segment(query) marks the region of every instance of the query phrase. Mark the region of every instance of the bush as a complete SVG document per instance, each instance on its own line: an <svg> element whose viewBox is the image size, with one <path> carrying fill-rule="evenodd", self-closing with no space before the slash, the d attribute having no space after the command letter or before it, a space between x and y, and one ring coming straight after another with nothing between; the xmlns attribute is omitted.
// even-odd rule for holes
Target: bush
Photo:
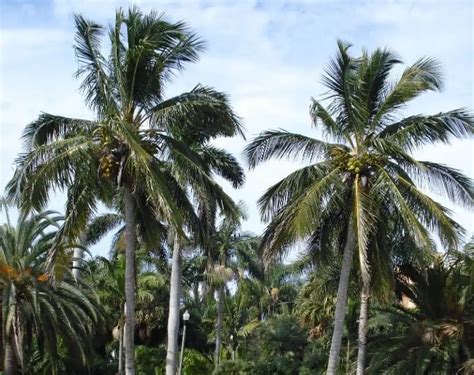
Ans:
<svg viewBox="0 0 474 375"><path fill-rule="evenodd" d="M201 353L193 349L185 349L183 361L183 375L207 375L212 373L213 369L213 365L210 359Z"/></svg>
<svg viewBox="0 0 474 375"><path fill-rule="evenodd" d="M136 373L140 375L146 375L163 374L165 371L165 367L166 349L162 346L158 347L136 346L135 351L135 357Z"/></svg>

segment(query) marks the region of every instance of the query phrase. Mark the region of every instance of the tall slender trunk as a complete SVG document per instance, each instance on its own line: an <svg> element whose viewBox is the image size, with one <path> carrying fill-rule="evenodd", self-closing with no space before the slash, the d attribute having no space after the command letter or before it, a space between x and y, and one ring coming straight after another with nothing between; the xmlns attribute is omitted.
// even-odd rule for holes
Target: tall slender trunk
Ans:
<svg viewBox="0 0 474 375"><path fill-rule="evenodd" d="M17 373L16 370L16 360L14 350L12 345L10 341L5 342L4 363L4 374L7 375L14 375Z"/></svg>
<svg viewBox="0 0 474 375"><path fill-rule="evenodd" d="M345 367L346 374L348 374L350 370L350 338L348 334L347 340L346 357L346 363Z"/></svg>
<svg viewBox="0 0 474 375"><path fill-rule="evenodd" d="M124 327L122 327L120 328L119 337L119 341L118 360L118 373L119 375L123 375L123 333Z"/></svg>
<svg viewBox="0 0 474 375"><path fill-rule="evenodd" d="M84 250L81 248L74 248L73 257L72 269L72 273L75 279L79 280L81 272L81 268L84 254ZM79 237L79 245L84 245L86 241L86 236L84 232L82 232Z"/></svg>
<svg viewBox="0 0 474 375"><path fill-rule="evenodd" d="M166 362L166 375L175 375L176 373L178 356L178 338L180 318L180 304L181 282L181 267L180 250L178 236L176 235L174 242L171 269L170 292L168 323L168 338Z"/></svg>
<svg viewBox="0 0 474 375"><path fill-rule="evenodd" d="M124 347L124 341L125 339L124 334L126 323L125 325L126 307L124 303L123 308L123 315L121 319L120 318L119 345L119 356L118 371L119 375L123 375L124 367L124 355L123 351Z"/></svg>
<svg viewBox="0 0 474 375"><path fill-rule="evenodd" d="M350 219L347 230L346 242L344 248L343 258L337 296L334 324L334 326L327 370L327 375L334 375L336 374L342 340L346 308L348 287L349 283L349 278L351 270L355 245L355 233L352 220Z"/></svg>
<svg viewBox="0 0 474 375"><path fill-rule="evenodd" d="M224 301L224 284L222 284L218 290L217 313L216 328L215 351L214 359L215 363L215 369L217 369L219 365L220 359L220 354L222 343L222 329L223 323Z"/></svg>
<svg viewBox="0 0 474 375"><path fill-rule="evenodd" d="M200 301L199 284L199 282L195 282L193 286L193 298L196 303L199 303Z"/></svg>
<svg viewBox="0 0 474 375"><path fill-rule="evenodd" d="M126 244L125 255L125 339L124 347L125 351L125 375L135 375L134 356L134 340L135 318L135 259L136 237L136 229L133 198L132 193L128 186L124 186L124 198L125 220L125 240Z"/></svg>
<svg viewBox="0 0 474 375"><path fill-rule="evenodd" d="M5 349L3 345L4 343L4 336L3 329L4 325L2 311L3 313L3 292L0 292L0 370L3 370L4 362Z"/></svg>
<svg viewBox="0 0 474 375"><path fill-rule="evenodd" d="M367 340L368 307L369 303L370 286L368 281L364 281L364 283L361 294L360 314L359 318L358 337L358 346L357 369L357 375L363 375L365 372L366 348Z"/></svg>
<svg viewBox="0 0 474 375"><path fill-rule="evenodd" d="M209 303L208 299L211 293L211 288L209 284L209 282L207 278L205 278L203 283L202 286L202 301L205 303ZM214 266L212 262L208 262L206 265L205 272L206 275L211 273L213 272L213 268Z"/></svg>

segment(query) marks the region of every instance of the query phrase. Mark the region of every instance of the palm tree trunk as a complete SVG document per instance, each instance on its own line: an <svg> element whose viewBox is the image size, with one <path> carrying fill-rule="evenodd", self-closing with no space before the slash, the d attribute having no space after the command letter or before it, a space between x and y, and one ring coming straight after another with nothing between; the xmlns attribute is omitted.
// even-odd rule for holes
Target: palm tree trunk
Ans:
<svg viewBox="0 0 474 375"><path fill-rule="evenodd" d="M4 341L3 330L3 317L2 313L3 309L3 293L0 292L0 367L1 365L0 370L3 370L5 349L3 346Z"/></svg>
<svg viewBox="0 0 474 375"><path fill-rule="evenodd" d="M126 244L125 255L125 315L125 375L135 375L134 356L134 349L135 307L135 258L136 236L136 229L133 198L132 193L128 186L124 186L125 229L125 240Z"/></svg>
<svg viewBox="0 0 474 375"><path fill-rule="evenodd" d="M119 375L123 375L123 337L124 327L122 326L120 327L119 336L119 342L118 361L118 373Z"/></svg>
<svg viewBox="0 0 474 375"><path fill-rule="evenodd" d="M367 342L367 331L368 315L369 293L369 284L366 280L364 283L361 294L361 300L359 321L358 336L358 347L357 370L356 375L363 375L365 372L366 346Z"/></svg>
<svg viewBox="0 0 474 375"><path fill-rule="evenodd" d="M346 357L346 368L345 370L347 375L349 373L350 365L350 338L348 334L347 340Z"/></svg>
<svg viewBox="0 0 474 375"><path fill-rule="evenodd" d="M82 262L84 254L84 250L81 248L74 248L73 257L72 269L72 273L75 279L79 281L81 270ZM86 237L84 232L82 232L79 237L79 245L84 245L85 243Z"/></svg>
<svg viewBox="0 0 474 375"><path fill-rule="evenodd" d="M125 326L126 307L124 303L123 306L123 315L119 321L120 326L119 335L119 356L118 369L118 373L119 375L123 375L124 368L124 344L125 336L124 338Z"/></svg>
<svg viewBox="0 0 474 375"><path fill-rule="evenodd" d="M208 299L210 295L211 291L211 288L207 279L205 279L202 285L202 300L204 303L208 303L209 302ZM213 269L213 265L210 261L206 264L205 273L208 274L212 273Z"/></svg>
<svg viewBox="0 0 474 375"><path fill-rule="evenodd" d="M178 238L177 234L174 241L171 270L170 292L168 323L168 341L166 361L166 375L175 375L176 373L178 356L178 338L180 318L180 304L181 282L181 268L180 251Z"/></svg>
<svg viewBox="0 0 474 375"><path fill-rule="evenodd" d="M349 278L351 270L355 245L355 233L352 220L350 220L348 225L347 232L346 241L344 249L343 258L337 296L333 335L332 338L327 371L327 375L334 375L336 374L342 340L346 308L348 287L349 283Z"/></svg>
<svg viewBox="0 0 474 375"><path fill-rule="evenodd" d="M224 301L224 283L219 287L218 292L217 310L216 331L215 354L214 360L215 362L215 369L217 369L219 365L220 358L220 354L222 342L222 329L223 323Z"/></svg>
<svg viewBox="0 0 474 375"><path fill-rule="evenodd" d="M4 374L7 375L15 375L16 373L16 360L14 350L12 344L8 340L5 344L4 363Z"/></svg>

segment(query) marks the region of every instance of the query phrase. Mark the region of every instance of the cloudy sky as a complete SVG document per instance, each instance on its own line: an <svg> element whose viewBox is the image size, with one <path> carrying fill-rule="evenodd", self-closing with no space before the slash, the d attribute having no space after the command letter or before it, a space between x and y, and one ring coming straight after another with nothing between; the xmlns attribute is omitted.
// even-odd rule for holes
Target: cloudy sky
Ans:
<svg viewBox="0 0 474 375"><path fill-rule="evenodd" d="M185 20L207 43L207 50L197 64L191 66L170 85L168 94L173 95L190 89L198 83L209 85L229 94L236 110L243 119L247 130L247 137L251 138L264 129L281 128L296 132L319 135L310 125L308 110L310 98L322 95L321 75L325 66L334 54L338 38L352 42L352 54L358 54L364 48L371 50L377 47L387 46L398 52L407 64L422 56L436 57L442 62L446 83L442 93L430 93L418 99L406 110L406 114L433 113L461 107L473 107L474 80L473 47L473 6L471 0L419 1L322 1L318 0L282 1L275 0L259 1L236 0L180 1L153 0L133 2L146 12L152 8L165 13L170 20ZM78 90L79 82L72 78L77 66L73 50L73 13L78 13L102 23L110 23L118 6L127 7L131 2L106 0L1 0L0 5L0 125L1 129L0 190L4 187L13 172L13 161L22 148L20 137L23 127L43 111L73 117L93 118L92 114L85 106ZM270 162L248 173L245 187L237 191L225 187L236 200L243 200L248 208L249 218L243 228L259 233L263 228L254 203L265 189L296 168L297 164L286 161ZM416 154L420 159L441 162L460 169L469 176L474 177L473 141L464 141L448 146L427 147ZM474 233L474 218L468 211L448 205L454 209L453 215L470 233ZM242 139L218 140L219 145L240 156L245 143ZM57 196L50 206L62 211L63 202ZM99 246L96 251L106 251Z"/></svg>

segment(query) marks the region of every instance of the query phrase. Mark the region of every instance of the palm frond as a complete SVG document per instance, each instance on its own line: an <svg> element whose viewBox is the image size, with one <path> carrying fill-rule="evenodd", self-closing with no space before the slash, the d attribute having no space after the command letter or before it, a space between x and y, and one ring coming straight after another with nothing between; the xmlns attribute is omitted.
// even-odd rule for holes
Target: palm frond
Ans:
<svg viewBox="0 0 474 375"><path fill-rule="evenodd" d="M107 71L107 66L105 58L101 55L101 50L100 40L104 32L104 27L86 19L80 15L75 15L76 32L75 41L75 50L79 65L76 75L78 77L85 76L80 88L84 92L87 104L93 109L97 111L101 117L106 113L112 113L117 110L117 105L114 100L112 83Z"/></svg>
<svg viewBox="0 0 474 375"><path fill-rule="evenodd" d="M472 180L468 177L464 175L458 170L442 164L425 161L419 161L412 163L406 161L399 163L407 173L411 177L418 183L420 187L448 197L453 202L468 207L473 207L474 191Z"/></svg>
<svg viewBox="0 0 474 375"><path fill-rule="evenodd" d="M387 89L372 122L372 127L381 127L380 122L385 118L390 118L391 113L399 109L412 99L425 92L439 90L442 88L442 76L440 70L440 63L435 59L426 57L418 60L412 65L405 69L400 78L392 87L387 87Z"/></svg>
<svg viewBox="0 0 474 375"><path fill-rule="evenodd" d="M236 158L225 150L210 145L200 146L197 151L202 159L205 165L208 165L212 171L217 175L232 183L233 187L236 188L241 187L245 182L245 174L243 169Z"/></svg>
<svg viewBox="0 0 474 375"><path fill-rule="evenodd" d="M228 96L209 87L198 85L189 92L180 95L163 101L150 110L152 127L159 129L167 129L171 134L179 139L191 144L199 144L218 136L232 136L237 135L244 136L244 129L239 118L231 107Z"/></svg>
<svg viewBox="0 0 474 375"><path fill-rule="evenodd" d="M471 137L474 133L474 118L472 114L465 109L458 109L430 116L417 115L408 117L400 121L383 128L377 136L398 144L402 147L411 151L420 146L428 144L443 143L448 143L453 138L461 139Z"/></svg>
<svg viewBox="0 0 474 375"><path fill-rule="evenodd" d="M85 170L89 173L91 164L95 164L93 158L95 151L95 147L88 137L79 136L57 141L51 144L46 144L37 147L28 153L20 155L16 162L17 166L13 177L7 186L7 196L12 200L19 202L22 208L27 209L33 207L38 209L44 206L48 198L49 191L53 188L63 189L72 184L74 180L74 176Z"/></svg>
<svg viewBox="0 0 474 375"><path fill-rule="evenodd" d="M84 134L91 134L97 126L97 122L80 119L69 118L61 116L52 115L47 113L42 113L38 118L38 119L27 125L23 132L22 137L25 143L25 147L27 150L31 150L36 147L51 143L57 140L61 140Z"/></svg>
<svg viewBox="0 0 474 375"><path fill-rule="evenodd" d="M421 222L419 217L412 211L412 208L399 188L397 184L389 174L384 169L379 169L377 179L372 187L375 195L380 197L389 196L395 204L394 206L405 223L407 231L410 233L413 238L420 246L431 248L433 245L428 232Z"/></svg>
<svg viewBox="0 0 474 375"><path fill-rule="evenodd" d="M262 220L268 221L296 197L304 193L305 190L309 188L331 171L331 165L323 162L304 167L293 172L279 182L267 189L267 190L259 199L257 203L259 207Z"/></svg>
<svg viewBox="0 0 474 375"><path fill-rule="evenodd" d="M259 164L274 158L279 159L285 158L290 159L300 158L308 162L313 162L325 155L335 148L340 148L347 149L342 145L329 143L302 135L288 132L283 130L271 130L264 132L254 139L246 147L244 151L250 168L254 168Z"/></svg>
<svg viewBox="0 0 474 375"><path fill-rule="evenodd" d="M354 183L353 204L353 220L355 228L357 247L359 255L360 268L362 277L366 282L370 279L369 261L368 250L370 238L374 231L377 218L373 202L364 190L365 187L359 175L357 175Z"/></svg>
<svg viewBox="0 0 474 375"><path fill-rule="evenodd" d="M108 213L98 216L94 217L87 225L86 240L86 245L93 245L100 241L106 233L115 228L119 225L123 223L123 218L121 215L114 213Z"/></svg>

